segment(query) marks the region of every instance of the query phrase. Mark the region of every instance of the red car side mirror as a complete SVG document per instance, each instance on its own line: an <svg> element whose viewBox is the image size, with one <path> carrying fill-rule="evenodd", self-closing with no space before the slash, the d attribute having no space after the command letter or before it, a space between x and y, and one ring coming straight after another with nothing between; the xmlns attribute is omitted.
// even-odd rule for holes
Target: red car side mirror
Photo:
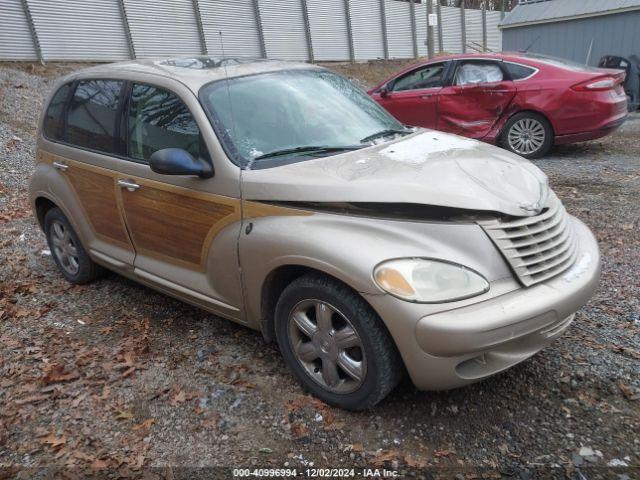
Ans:
<svg viewBox="0 0 640 480"><path fill-rule="evenodd" d="M383 98L388 98L390 95L390 93L387 86L386 85L382 87L381 88L379 91L380 97Z"/></svg>

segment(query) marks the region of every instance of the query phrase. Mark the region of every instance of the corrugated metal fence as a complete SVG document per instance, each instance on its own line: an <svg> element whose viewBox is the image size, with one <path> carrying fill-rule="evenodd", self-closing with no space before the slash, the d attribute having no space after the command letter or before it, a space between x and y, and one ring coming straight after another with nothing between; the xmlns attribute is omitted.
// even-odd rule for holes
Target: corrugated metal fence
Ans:
<svg viewBox="0 0 640 480"><path fill-rule="evenodd" d="M410 58L427 55L427 4L412 1L379 0L91 0L0 0L0 59L53 61L62 60L106 61L172 55L222 54L223 46L226 56L247 56L309 61L351 61L392 58ZM500 12L433 6L433 12L440 20L434 31L434 51L456 53L478 50L501 51Z"/></svg>

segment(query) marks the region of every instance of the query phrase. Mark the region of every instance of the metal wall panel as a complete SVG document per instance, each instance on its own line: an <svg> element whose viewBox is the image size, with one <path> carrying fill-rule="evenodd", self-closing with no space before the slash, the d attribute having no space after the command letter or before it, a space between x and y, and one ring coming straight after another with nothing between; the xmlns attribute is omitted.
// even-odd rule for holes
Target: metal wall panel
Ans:
<svg viewBox="0 0 640 480"><path fill-rule="evenodd" d="M37 60L37 55L36 50L33 42L30 29L20 0L2 0L2 6L0 12L0 58L12 60Z"/></svg>
<svg viewBox="0 0 640 480"><path fill-rule="evenodd" d="M350 60L348 29L346 17L344 0L307 0L309 15L311 34L315 60L336 61Z"/></svg>
<svg viewBox="0 0 640 480"><path fill-rule="evenodd" d="M473 9L465 9L466 32L467 52L470 53L482 51L483 40L482 29L482 14L481 10Z"/></svg>
<svg viewBox="0 0 640 480"><path fill-rule="evenodd" d="M125 0L125 6L135 52L137 58L164 56L197 55L202 53L195 13L192 0L156 0L152 2L142 2L138 0Z"/></svg>
<svg viewBox="0 0 640 480"><path fill-rule="evenodd" d="M209 53L213 55L222 55L222 46L219 32L222 32L222 39L224 46L224 52L227 57L237 56L242 57L261 57L260 37L256 20L253 0L201 0L199 3L207 46Z"/></svg>
<svg viewBox="0 0 640 480"><path fill-rule="evenodd" d="M446 7L442 6L441 10L443 38L443 50L448 53L462 53L462 35L461 24L460 9L455 7ZM465 12L469 13L466 9Z"/></svg>
<svg viewBox="0 0 640 480"><path fill-rule="evenodd" d="M385 0L385 5L387 16L387 31L389 46L389 58L410 58L414 57L410 8L409 2L401 2L393 0Z"/></svg>
<svg viewBox="0 0 640 480"><path fill-rule="evenodd" d="M59 0L54 2L49 0L29 0L29 5L40 42L44 60L94 60L103 61L129 59L129 51L118 2L113 0L93 0L89 3L83 0Z"/></svg>
<svg viewBox="0 0 640 480"><path fill-rule="evenodd" d="M376 0L350 0L351 19L354 42L354 51L356 60L384 59L384 41L381 15L382 15L380 2Z"/></svg>
<svg viewBox="0 0 640 480"><path fill-rule="evenodd" d="M305 61L309 59L309 55L301 0L260 0L260 12L262 20L267 56L268 58Z"/></svg>
<svg viewBox="0 0 640 480"><path fill-rule="evenodd" d="M502 51L502 35L500 30L498 26L501 20L501 13L498 11L486 11L487 31L487 47L490 51L494 52L498 52Z"/></svg>
<svg viewBox="0 0 640 480"><path fill-rule="evenodd" d="M632 54L638 54L638 45L640 45L640 11L580 19L561 22L549 23L503 29L503 50L516 51L530 47L528 51L565 58L582 63L586 61L590 44L593 39L593 47L589 61L589 65L596 65L601 57L606 54L611 54L626 57Z"/></svg>
<svg viewBox="0 0 640 480"><path fill-rule="evenodd" d="M120 0L28 0L45 60L87 60L108 61L130 58L128 42L120 9ZM135 51L137 57L180 55L196 55L203 52L192 0L123 0ZM222 56L221 31L227 56L261 57L262 52L254 0L200 0L200 10L208 53ZM267 57L296 60L309 60L309 55L302 0L258 0ZM350 59L348 26L344 0L307 0L314 57L318 61L344 61ZM378 0L349 0L355 59L362 60L384 58L381 8ZM37 59L36 51L20 0L0 0L3 4L0 19L0 59ZM384 0L387 14L386 23L390 58L412 58L414 54L410 3L406 1ZM569 38L554 31L554 51L560 50L563 56L571 57L586 49L584 38L594 38L594 48L609 44L609 39L623 35L636 39L638 29L627 18L636 19L635 12L623 14L627 25L621 31L617 26L620 21L611 22L613 35L604 34L602 29L588 27L586 37L582 34ZM461 53L460 9L453 7L442 7L443 50L452 53ZM416 41L419 55L426 56L426 3L415 3ZM487 12L487 46L493 51L501 50L502 36L498 29L500 12ZM482 45L481 11L467 8L467 40ZM531 36L520 32L504 32L518 45ZM439 50L437 31L434 27L434 52ZM622 18L621 14L589 20L604 21L608 18ZM549 38L543 38L541 45L549 42ZM622 39L625 46L632 40Z"/></svg>

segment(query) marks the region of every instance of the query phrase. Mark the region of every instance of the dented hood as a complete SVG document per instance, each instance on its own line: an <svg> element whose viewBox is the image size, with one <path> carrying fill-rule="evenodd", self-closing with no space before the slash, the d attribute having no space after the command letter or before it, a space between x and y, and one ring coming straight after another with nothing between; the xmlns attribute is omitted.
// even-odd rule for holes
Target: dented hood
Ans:
<svg viewBox="0 0 640 480"><path fill-rule="evenodd" d="M544 204L548 191L547 176L530 162L504 150L478 141L431 130L420 130L415 133L393 141L342 154L312 159L277 167L242 171L243 197L248 200L306 202L331 202L406 203L449 207L482 211L493 211L516 216L530 216L538 213Z"/></svg>

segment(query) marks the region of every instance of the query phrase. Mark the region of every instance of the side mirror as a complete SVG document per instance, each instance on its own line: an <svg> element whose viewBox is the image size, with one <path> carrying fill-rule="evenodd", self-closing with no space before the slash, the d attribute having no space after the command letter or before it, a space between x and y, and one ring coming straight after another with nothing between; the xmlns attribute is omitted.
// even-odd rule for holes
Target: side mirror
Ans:
<svg viewBox="0 0 640 480"><path fill-rule="evenodd" d="M389 85L387 84L380 88L379 93L381 98L388 98L390 95Z"/></svg>
<svg viewBox="0 0 640 480"><path fill-rule="evenodd" d="M155 152L151 155L149 162L151 170L157 173L165 175L188 175L197 176L203 178L210 178L214 174L212 165L208 162L201 158L195 159L188 151L178 148L166 148Z"/></svg>

